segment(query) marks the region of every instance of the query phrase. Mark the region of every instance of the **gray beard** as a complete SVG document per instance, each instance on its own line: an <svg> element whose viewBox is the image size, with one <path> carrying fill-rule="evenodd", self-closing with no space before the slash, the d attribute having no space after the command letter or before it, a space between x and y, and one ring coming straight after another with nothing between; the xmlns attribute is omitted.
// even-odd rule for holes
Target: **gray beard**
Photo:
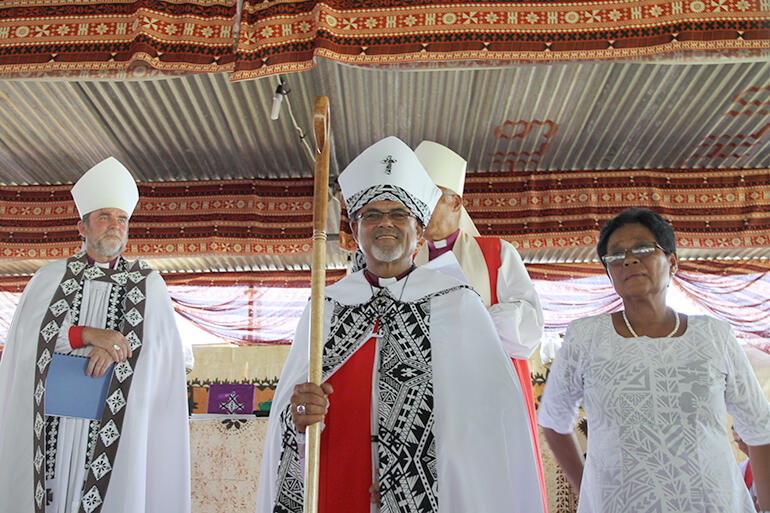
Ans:
<svg viewBox="0 0 770 513"><path fill-rule="evenodd" d="M387 248L380 247L376 244L372 244L371 249L372 255L376 260L389 263L395 261L402 256L404 249L404 241L400 240L398 245Z"/></svg>
<svg viewBox="0 0 770 513"><path fill-rule="evenodd" d="M111 259L120 255L125 249L128 240L123 240L114 243L105 241L105 239L100 239L91 243L91 245L104 257Z"/></svg>

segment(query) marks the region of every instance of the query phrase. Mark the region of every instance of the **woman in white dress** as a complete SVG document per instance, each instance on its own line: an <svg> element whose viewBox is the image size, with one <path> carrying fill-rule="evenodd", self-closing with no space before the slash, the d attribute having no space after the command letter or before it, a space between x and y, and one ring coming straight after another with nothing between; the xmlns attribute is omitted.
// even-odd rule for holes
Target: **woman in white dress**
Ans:
<svg viewBox="0 0 770 513"><path fill-rule="evenodd" d="M564 343L552 364L538 416L547 440L573 488L580 493L578 513L753 513L755 509L732 454L727 431L726 413L732 414L735 428L749 446L759 501L764 511L770 509L770 407L729 325L707 316L685 316L666 306L666 289L678 266L673 228L654 211L632 207L620 213L601 228L597 252L624 306L624 311L576 320L568 326ZM589 430L587 456L584 462L573 432L581 401L587 416Z"/></svg>

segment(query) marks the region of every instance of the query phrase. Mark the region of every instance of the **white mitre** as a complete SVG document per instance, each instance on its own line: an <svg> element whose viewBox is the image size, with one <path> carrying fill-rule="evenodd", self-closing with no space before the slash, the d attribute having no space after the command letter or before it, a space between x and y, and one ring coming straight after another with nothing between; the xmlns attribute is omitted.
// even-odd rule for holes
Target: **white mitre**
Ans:
<svg viewBox="0 0 770 513"><path fill-rule="evenodd" d="M435 142L426 140L420 143L414 151L417 157L434 183L462 197L464 189L464 184L467 167L467 161L447 147ZM472 236L478 236L479 232L463 205L461 205L459 228Z"/></svg>
<svg viewBox="0 0 770 513"><path fill-rule="evenodd" d="M441 195L441 191L434 185L415 154L408 145L396 137L390 136L379 141L366 149L359 155L343 170L338 179L349 215L353 214L371 202L385 200L397 201L407 207L425 227L428 222L433 210Z"/></svg>
<svg viewBox="0 0 770 513"><path fill-rule="evenodd" d="M125 212L130 218L138 201L138 191L136 183L129 171L114 157L109 157L91 168L76 182L71 191L72 195L81 218L85 215L96 210L106 208L116 208Z"/></svg>

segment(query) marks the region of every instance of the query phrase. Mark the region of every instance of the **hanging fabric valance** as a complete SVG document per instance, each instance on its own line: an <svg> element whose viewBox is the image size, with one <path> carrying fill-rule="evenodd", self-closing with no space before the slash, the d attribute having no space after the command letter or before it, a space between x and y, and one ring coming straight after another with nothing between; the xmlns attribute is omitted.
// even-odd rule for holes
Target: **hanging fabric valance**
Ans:
<svg viewBox="0 0 770 513"><path fill-rule="evenodd" d="M770 170L751 170L654 170L469 174L465 187L464 204L482 234L502 237L523 250L586 248L595 245L601 223L629 205L652 207L673 223L681 249L724 249L742 251L770 245ZM149 257L211 254L244 255L309 254L312 234L312 179L288 179L147 183L140 184L140 202L132 218L127 255ZM76 210L67 186L0 187L0 258L27 259L54 259L70 255L80 248ZM344 249L355 248L344 211L339 242Z"/></svg>
<svg viewBox="0 0 770 513"><path fill-rule="evenodd" d="M153 257L211 254L228 255L280 255L311 252L313 179L288 179L283 180L246 180L146 183L138 184L140 199L130 221L129 241L126 249L128 258L138 256ZM80 248L82 242L77 230L78 214L70 194L71 185L49 186L0 187L0 258L29 259L56 259L71 255Z"/></svg>
<svg viewBox="0 0 770 513"><path fill-rule="evenodd" d="M158 74L226 71L232 69L234 62L234 31L237 14L236 0L171 0L165 1L121 0L4 0L0 5L0 73L26 78L33 76L51 76L77 79L88 78L146 78Z"/></svg>
<svg viewBox="0 0 770 513"><path fill-rule="evenodd" d="M401 0L375 4L359 1L276 1L244 0L234 79L248 78L307 69L313 66L313 58L319 56L354 65L379 66L429 64L437 66L474 62L488 64L604 59L656 59L662 56L682 60L689 58L757 57L768 45L768 14L760 0L672 1L649 0L630 2L585 1L539 2L469 0L462 2Z"/></svg>
<svg viewBox="0 0 770 513"><path fill-rule="evenodd" d="M625 208L632 206L651 207L671 222L676 232L678 247L684 249L742 249L767 247L770 242L770 170L716 169L712 170L653 170L490 173L467 174L463 199L466 208L482 235L494 235L509 241L519 250L559 249L594 246L603 223ZM350 235L347 216L344 212L341 230L341 246L353 250L356 244Z"/></svg>
<svg viewBox="0 0 770 513"><path fill-rule="evenodd" d="M177 312L201 328L226 340L241 344L288 343L309 297L309 271L271 272L230 273L168 274L164 276ZM689 305L689 311L710 315L729 322L741 340L770 353L770 292L770 260L758 259L742 261L680 261L679 269L671 286ZM549 337L562 336L568 323L578 318L618 310L622 304L600 264L526 264L543 306L546 332ZM0 346L3 340L20 294L30 277L0 277ZM346 274L341 270L327 271L327 283L332 283Z"/></svg>
<svg viewBox="0 0 770 513"><path fill-rule="evenodd" d="M118 78L143 78L160 74L233 71L233 80L311 69L315 56L343 63L368 66L457 66L606 59L709 61L728 58L757 59L770 47L770 19L764 0L646 0L633 2L581 1L504 1L468 0L463 2L398 0L390 2L245 0L239 14L237 0L4 0L0 5L0 74L13 77Z"/></svg>

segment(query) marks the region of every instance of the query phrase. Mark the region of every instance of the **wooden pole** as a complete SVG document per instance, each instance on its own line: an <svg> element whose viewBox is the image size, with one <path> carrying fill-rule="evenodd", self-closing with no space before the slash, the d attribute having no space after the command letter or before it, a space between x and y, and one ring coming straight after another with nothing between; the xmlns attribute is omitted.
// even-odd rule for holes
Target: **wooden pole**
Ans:
<svg viewBox="0 0 770 513"><path fill-rule="evenodd" d="M313 229L313 248L311 270L311 300L310 345L308 381L320 385L322 378L323 335L326 255L326 232L330 143L329 104L328 97L320 96L314 100L314 128L316 145L315 158ZM304 513L317 513L318 507L320 428L320 422L306 427L305 484Z"/></svg>

